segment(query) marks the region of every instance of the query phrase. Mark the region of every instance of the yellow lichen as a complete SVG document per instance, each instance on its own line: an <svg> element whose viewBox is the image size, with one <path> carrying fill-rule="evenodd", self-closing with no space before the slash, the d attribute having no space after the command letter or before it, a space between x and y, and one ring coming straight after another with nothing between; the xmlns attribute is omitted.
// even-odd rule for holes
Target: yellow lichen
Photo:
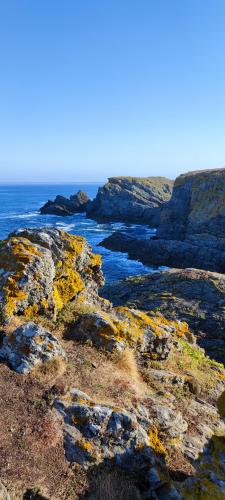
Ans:
<svg viewBox="0 0 225 500"><path fill-rule="evenodd" d="M82 438L77 441L77 446L83 451L85 451L89 453L92 451L92 444L83 438Z"/></svg>
<svg viewBox="0 0 225 500"><path fill-rule="evenodd" d="M159 437L159 432L157 427L153 426L149 432L148 437L148 443L151 448L153 448L156 453L160 455L166 456L166 451L164 446Z"/></svg>

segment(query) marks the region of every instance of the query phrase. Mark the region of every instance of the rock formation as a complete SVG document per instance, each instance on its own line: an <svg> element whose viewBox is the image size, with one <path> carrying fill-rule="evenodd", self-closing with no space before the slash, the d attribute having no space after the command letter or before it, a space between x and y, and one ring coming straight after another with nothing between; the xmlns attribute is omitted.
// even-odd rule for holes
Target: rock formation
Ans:
<svg viewBox="0 0 225 500"><path fill-rule="evenodd" d="M181 337L186 338L191 342L194 341L188 329L187 324L179 321L167 321L164 317L156 318L150 317L140 311L123 307L117 307L108 313L100 311L82 315L80 321L77 322L75 329L77 338L85 340L91 340L94 345L110 351L117 350L121 352L128 346L135 350L145 359L156 359L161 360L166 359L177 344L177 339Z"/></svg>
<svg viewBox="0 0 225 500"><path fill-rule="evenodd" d="M32 371L34 367L41 364L48 363L59 358L65 358L65 354L58 341L51 333L39 325L29 322L18 328L9 335L5 335L3 338L2 345L0 349L0 359L8 362L13 369L19 373L28 373Z"/></svg>
<svg viewBox="0 0 225 500"><path fill-rule="evenodd" d="M1 479L7 490L3 486L0 492L13 498L61 498L105 498L115 492L110 480L112 472L117 474L117 487L121 488L124 481L128 486L126 498L138 500L176 500L209 498L212 491L214 499L224 497L224 445L225 425L220 416L224 418L225 371L223 365L206 356L204 350L197 345L191 329L198 338L203 333L218 346L218 337L224 338L223 321L225 275L191 269L163 272L148 276L130 278L114 286L104 288L104 295L114 301L114 307L107 299L98 297L98 289L103 283L100 256L94 255L84 238L53 229L41 228L14 233L0 243L1 340L0 345L0 398L2 402L0 416L0 436L1 446L0 461ZM67 359L66 371L48 379L51 362ZM93 481L102 482L106 479L105 493L98 495L93 487Z"/></svg>
<svg viewBox="0 0 225 500"><path fill-rule="evenodd" d="M44 206L42 206L40 210L41 214L47 214L63 216L69 216L75 213L85 212L87 205L90 201L90 200L86 193L82 191L78 191L75 195L71 195L69 199L65 197L60 195L56 196L54 201L49 200Z"/></svg>
<svg viewBox="0 0 225 500"><path fill-rule="evenodd" d="M153 227L157 227L159 220L160 210L163 204L169 200L172 192L173 181L162 177L149 177L145 178L127 177L111 177L108 181L101 189L100 187L96 197L87 207L87 215L99 221L124 221L149 224Z"/></svg>
<svg viewBox="0 0 225 500"><path fill-rule="evenodd" d="M103 296L108 298L115 306L124 305L157 314L161 314L170 320L175 319L182 321L186 321L190 328L196 335L199 343L205 348L207 352L215 358L224 362L225 358L225 275L205 271L196 269L186 269L182 270L169 270L142 276L131 277L110 286L106 286L102 292Z"/></svg>
<svg viewBox="0 0 225 500"><path fill-rule="evenodd" d="M181 268L192 267L225 273L225 194L224 189L225 169L194 172L182 175L177 178L174 185L172 196L170 201L162 206L159 225L156 236L149 240L144 242L134 238L130 238L123 234L115 234L103 241L102 245L114 250L128 252L129 256L151 265L161 265Z"/></svg>
<svg viewBox="0 0 225 500"><path fill-rule="evenodd" d="M0 296L1 300L0 305L2 320L9 320L13 315L18 314L28 317L32 317L40 313L54 316L70 301L75 299L81 301L86 299L91 302L99 302L98 289L104 282L101 267L101 257L91 253L91 249L84 238L70 235L62 231L44 228L20 231L11 235L5 240L0 243Z"/></svg>

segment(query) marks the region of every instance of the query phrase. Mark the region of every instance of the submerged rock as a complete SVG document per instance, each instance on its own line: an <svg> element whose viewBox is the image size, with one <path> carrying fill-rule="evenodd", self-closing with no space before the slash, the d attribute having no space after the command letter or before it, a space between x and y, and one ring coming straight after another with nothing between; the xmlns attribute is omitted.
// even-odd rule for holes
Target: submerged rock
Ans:
<svg viewBox="0 0 225 500"><path fill-rule="evenodd" d="M141 223L147 223L154 227L158 226L161 206L170 199L172 191L173 181L162 177L148 177L144 178L132 177L111 177L103 187L99 188L97 196L87 207L87 215L100 221L114 220Z"/></svg>
<svg viewBox="0 0 225 500"><path fill-rule="evenodd" d="M10 334L4 336L1 348L0 349L0 359L8 362L15 371L19 373L30 373L36 366L44 363L48 363L59 358L65 358L65 354L58 341L51 333L42 327L30 322L18 328Z"/></svg>
<svg viewBox="0 0 225 500"><path fill-rule="evenodd" d="M37 314L50 314L55 316L68 302L75 299L81 301L86 299L90 302L101 303L101 299L98 296L98 289L104 282L101 267L101 257L91 253L91 249L85 239L79 236L73 236L55 229L41 228L37 229L28 229L11 234L8 238L0 243L0 312L3 320L9 320L13 315L18 314L31 318Z"/></svg>
<svg viewBox="0 0 225 500"><path fill-rule="evenodd" d="M198 341L206 350L210 354L216 359L224 362L225 358L225 275L196 269L186 269L182 270L169 270L143 276L130 277L113 285L104 287L102 294L110 300L115 306L122 305L156 313L160 313L170 320L175 318L181 321L186 321L193 332L197 335Z"/></svg>
<svg viewBox="0 0 225 500"><path fill-rule="evenodd" d="M49 214L53 215L66 216L73 215L74 213L85 212L87 205L90 201L90 200L86 193L82 191L78 191L75 195L71 195L69 199L65 197L60 195L56 196L54 201L49 200L44 206L42 206L40 210L41 214Z"/></svg>

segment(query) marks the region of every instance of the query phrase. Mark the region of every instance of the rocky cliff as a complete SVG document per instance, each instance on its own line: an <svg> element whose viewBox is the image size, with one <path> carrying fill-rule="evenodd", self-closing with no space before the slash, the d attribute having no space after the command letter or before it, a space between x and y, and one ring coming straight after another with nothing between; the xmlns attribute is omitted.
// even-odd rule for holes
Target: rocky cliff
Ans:
<svg viewBox="0 0 225 500"><path fill-rule="evenodd" d="M159 238L178 240L185 240L193 244L201 246L206 246L220 250L225 250L225 169L215 169L188 173L180 176L176 179L171 199L167 205L162 208L159 228L157 234Z"/></svg>
<svg viewBox="0 0 225 500"><path fill-rule="evenodd" d="M159 225L156 236L148 241L140 241L122 234L115 234L103 241L102 245L114 250L127 252L131 258L138 259L147 264L158 266L162 265L179 268L192 267L225 273L225 190L224 186L225 176L225 169L194 172L182 175L176 179L171 200L162 206Z"/></svg>
<svg viewBox="0 0 225 500"><path fill-rule="evenodd" d="M87 215L101 221L113 220L146 223L154 226L158 225L161 206L170 199L173 183L171 180L161 177L149 177L145 178L127 177L111 177L108 181L101 189L100 187L96 198L87 207Z"/></svg>
<svg viewBox="0 0 225 500"><path fill-rule="evenodd" d="M69 216L75 214L73 213L78 213L85 212L87 205L90 200L86 193L82 191L78 191L76 194L72 195L68 198L60 195L56 196L55 201L48 200L48 202L43 205L40 210L41 214L46 214L64 216Z"/></svg>

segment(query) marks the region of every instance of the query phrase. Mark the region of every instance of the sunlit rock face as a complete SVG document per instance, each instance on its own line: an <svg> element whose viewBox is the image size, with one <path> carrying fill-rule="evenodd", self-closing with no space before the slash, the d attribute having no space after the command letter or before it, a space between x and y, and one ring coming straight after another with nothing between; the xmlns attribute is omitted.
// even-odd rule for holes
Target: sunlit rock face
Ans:
<svg viewBox="0 0 225 500"><path fill-rule="evenodd" d="M70 301L75 299L81 301L85 299L91 302L98 302L98 288L104 283L101 267L101 257L91 253L91 249L85 239L79 236L73 236L55 229L39 228L41 229L26 230L15 233L0 243L0 267L1 271L0 280L1 315L3 320L8 320L17 314L30 318L38 314L48 314L54 316Z"/></svg>
<svg viewBox="0 0 225 500"><path fill-rule="evenodd" d="M170 199L172 191L173 181L163 177L148 177L144 178L132 177L111 177L108 181L101 189L100 187L96 197L93 201L87 205L87 215L101 221L108 220L113 220L134 222L147 223L154 227L158 225L162 205Z"/></svg>
<svg viewBox="0 0 225 500"><path fill-rule="evenodd" d="M42 327L32 322L30 322L18 328L10 334L4 336L2 345L0 349L0 359L8 363L17 373L30 373L37 365L46 364L54 360L63 359L65 358L65 353L61 347L59 341L48 331Z"/></svg>

